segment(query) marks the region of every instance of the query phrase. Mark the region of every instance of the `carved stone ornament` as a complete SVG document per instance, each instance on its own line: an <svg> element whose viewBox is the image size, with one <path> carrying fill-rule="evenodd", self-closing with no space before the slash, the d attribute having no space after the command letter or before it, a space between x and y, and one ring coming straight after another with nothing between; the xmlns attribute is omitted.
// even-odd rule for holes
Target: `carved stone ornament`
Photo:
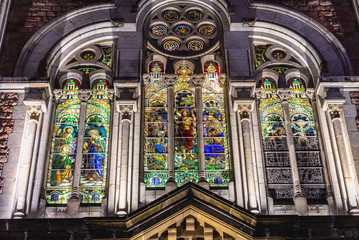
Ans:
<svg viewBox="0 0 359 240"><path fill-rule="evenodd" d="M125 120L131 120L132 113L137 111L136 102L124 102L122 103L118 102L117 105L117 109L122 115L122 119Z"/></svg>
<svg viewBox="0 0 359 240"><path fill-rule="evenodd" d="M315 94L315 90L311 88L308 88L306 91L306 93L307 97L311 100L313 100L315 97L314 92Z"/></svg>
<svg viewBox="0 0 359 240"><path fill-rule="evenodd" d="M241 114L240 115L241 119L249 119L249 114L252 110L252 109L251 105L238 105L237 111Z"/></svg>
<svg viewBox="0 0 359 240"><path fill-rule="evenodd" d="M59 100L62 96L63 90L59 89L55 89L54 92L54 97L57 103Z"/></svg>
<svg viewBox="0 0 359 240"><path fill-rule="evenodd" d="M222 73L223 74L219 74L219 81L222 85L223 86L226 82L226 78L227 80L226 74Z"/></svg>
<svg viewBox="0 0 359 240"><path fill-rule="evenodd" d="M165 81L167 85L174 85L176 81L177 77L177 75L175 74L168 74L164 75L164 81Z"/></svg>
<svg viewBox="0 0 359 240"><path fill-rule="evenodd" d="M109 89L107 94L108 96L108 100L109 98L112 102L114 95L114 90L113 89Z"/></svg>
<svg viewBox="0 0 359 240"><path fill-rule="evenodd" d="M204 82L205 77L204 76L203 74L195 74L193 75L192 76L192 82L193 82L195 86L199 86L202 87Z"/></svg>
<svg viewBox="0 0 359 240"><path fill-rule="evenodd" d="M288 100L292 93L292 90L284 89L279 89L277 90L277 94L281 99L283 101L288 101Z"/></svg>
<svg viewBox="0 0 359 240"><path fill-rule="evenodd" d="M260 99L262 95L263 92L262 89L258 88L260 89L255 89L255 97L256 99Z"/></svg>
<svg viewBox="0 0 359 240"><path fill-rule="evenodd" d="M78 98L79 98L81 102L87 102L90 97L91 97L92 93L92 91L90 90L78 90Z"/></svg>
<svg viewBox="0 0 359 240"><path fill-rule="evenodd" d="M343 110L343 108L341 104L330 104L329 106L328 104L328 109L332 119L340 118L340 115Z"/></svg>
<svg viewBox="0 0 359 240"><path fill-rule="evenodd" d="M36 121L36 123L39 119L40 113L41 115L42 110L41 106L28 106L27 111L27 112L29 115L30 116L30 120Z"/></svg>
<svg viewBox="0 0 359 240"><path fill-rule="evenodd" d="M151 78L149 74L143 74L142 78L144 83L145 85L146 83L146 85L151 83Z"/></svg>

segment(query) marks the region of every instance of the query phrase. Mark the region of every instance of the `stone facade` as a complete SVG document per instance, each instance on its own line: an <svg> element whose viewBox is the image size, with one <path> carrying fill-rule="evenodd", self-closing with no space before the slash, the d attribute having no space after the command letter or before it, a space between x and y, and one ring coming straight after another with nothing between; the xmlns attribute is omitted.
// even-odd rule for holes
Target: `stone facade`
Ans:
<svg viewBox="0 0 359 240"><path fill-rule="evenodd" d="M20 94L14 93L5 93L1 92L0 95L0 104L1 108L0 113L0 126L1 124L0 137L1 141L0 142L0 172L1 170L0 179L0 193L2 193L4 185L4 179L2 176L4 164L8 162L9 153L10 149L8 145L8 137L13 131L14 124L13 113L14 108L17 104L18 99Z"/></svg>
<svg viewBox="0 0 359 240"><path fill-rule="evenodd" d="M300 239L321 238L358 238L356 217L359 213L359 75L357 1L328 0L252 1L248 0L228 1L193 0L179 1L105 1L6 0L11 9L0 4L0 34L4 33L0 48L0 219L5 219L0 230L0 238L29 238L178 239L273 239L291 237ZM35 223L26 222L31 218Z"/></svg>

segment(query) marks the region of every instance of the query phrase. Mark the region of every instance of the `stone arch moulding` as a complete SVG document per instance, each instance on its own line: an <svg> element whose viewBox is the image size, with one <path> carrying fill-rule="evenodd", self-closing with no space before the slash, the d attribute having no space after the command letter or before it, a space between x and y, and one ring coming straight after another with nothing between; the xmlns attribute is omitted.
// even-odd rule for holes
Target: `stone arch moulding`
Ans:
<svg viewBox="0 0 359 240"><path fill-rule="evenodd" d="M307 66L315 80L321 75L336 76L353 75L352 65L345 49L337 38L327 29L315 20L304 14L291 9L271 4L263 3L250 3L250 7L255 15L256 21L252 24L246 26L242 23L231 23L230 31L241 31L248 32L251 39L259 41L265 41L283 46L291 50L296 55L302 58L303 63L308 62ZM324 68L325 64L328 70L327 72L320 73L320 69Z"/></svg>
<svg viewBox="0 0 359 240"><path fill-rule="evenodd" d="M192 3L197 5L201 5L206 8L214 12L217 12L220 20L224 26L229 26L230 20L229 5L224 1L220 0L216 1L210 0L212 1L206 0L199 1L197 0L187 0L185 4L190 4ZM144 25L145 20L149 14L164 5L169 5L170 2L177 3L182 1L174 0L169 1L157 0L149 1L145 0L141 0L137 6L137 16L136 21L137 25L137 29L142 29Z"/></svg>
<svg viewBox="0 0 359 240"><path fill-rule="evenodd" d="M71 45L80 45L85 42L97 41L106 39L106 36L114 35L115 32L126 31L135 31L135 24L130 23L126 24L121 28L115 28L109 20L110 11L116 8L114 4L96 4L90 6L71 11L64 15L51 21L44 26L30 38L22 49L17 60L14 72L14 76L28 77L48 77L53 76L51 70L52 66L54 66L56 54L63 53L63 51L70 51ZM45 62L48 67L45 72L47 73L40 76L36 76L40 64ZM88 25L89 21L93 23L93 25Z"/></svg>

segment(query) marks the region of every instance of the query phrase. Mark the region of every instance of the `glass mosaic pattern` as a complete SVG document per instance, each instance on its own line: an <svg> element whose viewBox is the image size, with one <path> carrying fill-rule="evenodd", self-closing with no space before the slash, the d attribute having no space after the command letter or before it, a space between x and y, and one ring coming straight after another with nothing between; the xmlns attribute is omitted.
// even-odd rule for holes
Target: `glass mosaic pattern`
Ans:
<svg viewBox="0 0 359 240"><path fill-rule="evenodd" d="M201 40L193 39L195 40L192 40L188 41L187 46L190 50L195 51L199 51L203 49L204 47L204 42Z"/></svg>
<svg viewBox="0 0 359 240"><path fill-rule="evenodd" d="M167 105L167 85L162 81L157 81L148 85L147 85L145 93L145 127L144 134L145 138L144 161L144 182L148 188L164 187L168 179L168 161L167 163L168 151L167 147L168 139L168 128Z"/></svg>
<svg viewBox="0 0 359 240"><path fill-rule="evenodd" d="M156 36L162 36L167 34L168 30L166 26L162 25L155 25L157 26L153 26L151 29L152 34Z"/></svg>
<svg viewBox="0 0 359 240"><path fill-rule="evenodd" d="M199 33L204 36L210 36L214 35L216 31L216 27L212 25L208 24L203 24L205 25L201 25L198 30Z"/></svg>
<svg viewBox="0 0 359 240"><path fill-rule="evenodd" d="M174 162L175 168L175 180L179 186L189 181L194 182L198 182L198 144L196 122L195 90L192 81L187 76L189 75L182 74L178 78L174 86L175 96L175 112L174 110L175 118L175 158Z"/></svg>
<svg viewBox="0 0 359 240"><path fill-rule="evenodd" d="M162 13L162 17L166 20L171 22L176 20L180 17L180 13L178 11L174 10L166 10Z"/></svg>
<svg viewBox="0 0 359 240"><path fill-rule="evenodd" d="M174 31L175 31L177 35L184 37L190 34L192 30L191 26L187 24L180 24L176 26L175 25Z"/></svg>
<svg viewBox="0 0 359 240"><path fill-rule="evenodd" d="M218 64L210 62L205 69L206 73L206 78L202 89L203 107L204 154L205 158L206 178L210 185L211 186L228 186L229 180L229 173L230 167L229 162L228 137L227 135L226 116L224 98L224 89L218 81L218 78L214 78L211 74L218 74Z"/></svg>
<svg viewBox="0 0 359 240"><path fill-rule="evenodd" d="M180 47L180 42L174 39L169 39L171 40L166 40L163 44L163 48L167 51L173 52L171 51L177 51Z"/></svg>
<svg viewBox="0 0 359 240"><path fill-rule="evenodd" d="M76 156L76 152L78 133L80 106L80 100L78 99L77 92L78 87L74 80L69 80L63 88L63 93L56 110L54 131L53 132L53 138L51 146L51 151L48 175L47 180L46 199L48 204L66 204L68 200L71 196L72 190L73 175Z"/></svg>
<svg viewBox="0 0 359 240"><path fill-rule="evenodd" d="M267 78L259 80L259 87L261 87L261 96L259 102L260 119L265 160L267 182L269 195L275 200L291 199L293 196L293 190L291 168L287 143L287 139L284 118L280 99L276 93L276 89L274 80Z"/></svg>
<svg viewBox="0 0 359 240"><path fill-rule="evenodd" d="M83 152L80 183L80 197L82 203L100 203L105 194L108 151L108 145L110 117L110 110L111 108L109 103L107 82L102 80L97 82L93 89L93 93L87 104L85 130Z"/></svg>
<svg viewBox="0 0 359 240"><path fill-rule="evenodd" d="M193 10L191 10L186 13L186 17L187 19L192 21L196 21L200 20L203 16L203 15L202 11L195 9Z"/></svg>
<svg viewBox="0 0 359 240"><path fill-rule="evenodd" d="M313 110L305 90L304 81L298 78L293 78L288 80L292 93L288 101L292 126L293 135L295 146L298 169L304 195L308 199L326 199L318 196L324 196L326 193L325 183L323 169L320 156L319 145L313 114ZM311 194L315 188L319 194Z"/></svg>

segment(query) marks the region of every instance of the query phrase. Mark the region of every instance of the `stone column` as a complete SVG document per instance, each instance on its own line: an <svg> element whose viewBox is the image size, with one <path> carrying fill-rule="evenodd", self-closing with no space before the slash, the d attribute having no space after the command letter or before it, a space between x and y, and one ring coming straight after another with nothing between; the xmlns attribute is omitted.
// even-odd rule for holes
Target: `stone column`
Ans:
<svg viewBox="0 0 359 240"><path fill-rule="evenodd" d="M168 133L168 154L167 158L168 168L168 180L165 187L167 193L168 192L173 190L178 187L177 186L175 179L174 161L175 155L175 134L174 129L175 131L174 120L174 104L175 106L174 97L174 86L176 79L177 75L165 75L164 77L167 84L167 99Z"/></svg>
<svg viewBox="0 0 359 240"><path fill-rule="evenodd" d="M311 101L312 109L315 123L315 127L317 132L317 137L319 145L320 153L320 158L322 161L324 177L325 177L327 196L327 200L330 212L335 215L335 205L332 187L329 176L328 167L326 162L326 158L324 150L324 148L322 140L322 134L319 120L319 116L317 110L317 99L315 95L314 94L314 90L312 89L307 89L306 95Z"/></svg>
<svg viewBox="0 0 359 240"><path fill-rule="evenodd" d="M253 159L252 152L252 148L251 143L253 139L250 129L252 125L252 121L250 117L250 113L252 110L253 101L252 105L242 104L238 105L238 111L240 114L243 141L243 145L245 160L244 158L246 168L247 178L247 182L249 198L249 210L254 213L259 213L256 193L255 178L255 172Z"/></svg>
<svg viewBox="0 0 359 240"><path fill-rule="evenodd" d="M202 91L202 87L204 82L205 76L201 74L199 75L193 75L193 76L192 80L195 85L195 96L196 118L197 137L198 155L199 176L199 180L198 185L199 185L207 189L209 189L209 184L206 179L205 165L206 165L205 161L204 148L203 117L203 108Z"/></svg>
<svg viewBox="0 0 359 240"><path fill-rule="evenodd" d="M86 111L87 101L91 95L91 91L86 90L82 91L78 90L78 97L80 100L80 112L78 130L78 134L77 139L75 164L73 176L72 191L71 197L68 202L66 212L70 216L75 216L78 212L81 200L80 197L80 184L81 170L83 154L84 137L85 129L85 125Z"/></svg>
<svg viewBox="0 0 359 240"><path fill-rule="evenodd" d="M308 215L308 207L306 198L303 196L300 181L299 173L297 165L295 150L295 145L293 137L292 126L290 117L289 106L288 100L292 92L291 90L278 90L278 94L282 101L282 107L284 116L286 132L291 166L291 170L294 190L294 196L293 200L297 211L299 215Z"/></svg>
<svg viewBox="0 0 359 240"><path fill-rule="evenodd" d="M44 101L26 101L25 99L24 103L27 107L27 112L29 115L26 122L25 121L26 131L25 136L22 143L22 146L20 155L22 159L21 166L22 170L20 174L19 182L18 187L19 188L18 195L14 217L16 219L20 219L26 217L26 197L27 193L30 174L32 162L32 158L34 149L36 132L40 115L42 112L42 106L44 106Z"/></svg>
<svg viewBox="0 0 359 240"><path fill-rule="evenodd" d="M343 173L348 204L349 212L354 215L358 215L359 213L357 198L357 193L355 183L352 176L350 167L354 165L350 163L347 151L347 148L345 144L344 133L342 119L343 109L342 104L329 104L328 108L331 118L333 126L336 144L338 149L339 157Z"/></svg>
<svg viewBox="0 0 359 240"><path fill-rule="evenodd" d="M127 197L128 191L127 187L128 183L128 167L130 159L129 158L131 149L129 149L130 143L129 144L130 138L130 131L132 123L132 118L133 112L137 112L136 105L136 101L119 101L115 104L117 104L117 109L121 115L121 121L120 126L121 130L121 143L122 141L120 152L119 154L121 167L120 168L120 189L118 207L117 216L123 216L127 215L128 211Z"/></svg>

